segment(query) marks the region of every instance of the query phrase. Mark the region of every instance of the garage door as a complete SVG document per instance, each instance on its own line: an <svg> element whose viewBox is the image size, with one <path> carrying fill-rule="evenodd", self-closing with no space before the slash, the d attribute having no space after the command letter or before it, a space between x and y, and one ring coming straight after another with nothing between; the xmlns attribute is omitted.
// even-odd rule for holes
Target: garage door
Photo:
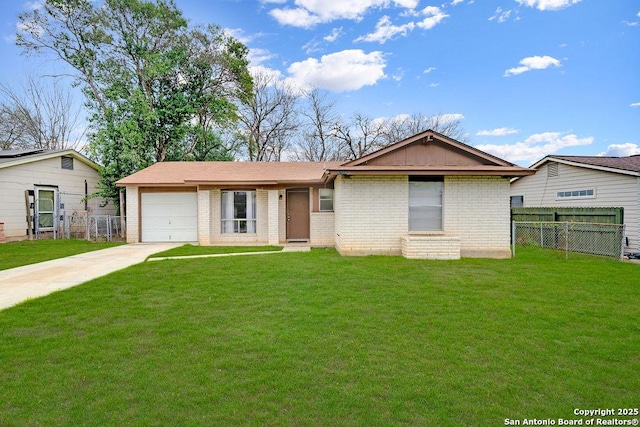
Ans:
<svg viewBox="0 0 640 427"><path fill-rule="evenodd" d="M197 242L197 194L193 192L168 192L164 193L141 193L141 214L142 242Z"/></svg>

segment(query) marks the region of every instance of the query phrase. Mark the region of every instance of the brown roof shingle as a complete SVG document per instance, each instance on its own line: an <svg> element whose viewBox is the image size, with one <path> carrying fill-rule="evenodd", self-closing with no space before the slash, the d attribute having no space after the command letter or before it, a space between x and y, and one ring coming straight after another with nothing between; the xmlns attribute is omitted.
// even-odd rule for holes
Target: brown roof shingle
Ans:
<svg viewBox="0 0 640 427"><path fill-rule="evenodd" d="M625 157L614 157L592 156L558 156L554 155L549 157L588 165L597 166L623 170L629 171L640 172L640 155L636 155Z"/></svg>
<svg viewBox="0 0 640 427"><path fill-rule="evenodd" d="M326 168L337 166L343 162L160 162L122 179L117 182L118 186L133 185L173 185L177 186L188 185L239 185L243 184L264 185L270 185L300 183L320 183Z"/></svg>

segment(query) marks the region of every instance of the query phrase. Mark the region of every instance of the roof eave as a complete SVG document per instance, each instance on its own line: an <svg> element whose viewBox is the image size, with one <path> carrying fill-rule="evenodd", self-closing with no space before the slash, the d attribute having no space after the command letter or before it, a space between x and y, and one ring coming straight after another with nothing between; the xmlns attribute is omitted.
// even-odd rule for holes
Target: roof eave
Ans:
<svg viewBox="0 0 640 427"><path fill-rule="evenodd" d="M537 169L546 163L551 161L568 165L578 167L614 173L640 177L640 172L629 170L609 167L589 164L580 162L572 161L551 156L547 156L530 166L531 169Z"/></svg>
<svg viewBox="0 0 640 427"><path fill-rule="evenodd" d="M537 172L532 169L516 167L514 168L509 167L483 168L461 168L457 169L447 168L417 168L413 169L409 168L387 168L363 169L356 167L349 168L343 167L329 170L328 174L332 176L343 175L356 175L365 176L386 175L410 175L433 176L494 176L515 177L532 175Z"/></svg>
<svg viewBox="0 0 640 427"><path fill-rule="evenodd" d="M62 151L58 151L53 153L40 153L29 156L19 157L15 158L15 161L11 161L3 163L0 163L0 169L10 167L26 164L58 157L66 156L70 156L90 167L98 171L101 165L99 165L83 155L72 149Z"/></svg>

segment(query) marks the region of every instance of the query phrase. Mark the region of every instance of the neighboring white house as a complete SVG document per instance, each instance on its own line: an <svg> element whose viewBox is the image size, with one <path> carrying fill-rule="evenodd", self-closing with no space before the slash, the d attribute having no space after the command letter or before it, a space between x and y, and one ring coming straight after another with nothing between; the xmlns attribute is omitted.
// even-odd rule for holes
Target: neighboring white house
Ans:
<svg viewBox="0 0 640 427"><path fill-rule="evenodd" d="M0 222L4 223L4 232L7 240L19 240L28 237L30 227L32 233L38 231L42 233L51 232L56 224L62 226L60 218L78 212L94 214L116 214L113 206L101 206L102 199L86 200L86 196L97 191L99 177L97 164L74 150L32 150L18 150L0 151Z"/></svg>
<svg viewBox="0 0 640 427"><path fill-rule="evenodd" d="M533 170L520 167L435 132L427 131L350 162L170 162L158 163L121 180L116 185L126 187L127 242L177 241L196 242L202 245L221 244L279 244L302 241L312 246L334 247L343 255L390 254L416 258L453 259L464 257L510 257L509 178L534 174Z"/></svg>
<svg viewBox="0 0 640 427"><path fill-rule="evenodd" d="M640 250L638 232L640 225L639 211L640 207L640 155L625 157L575 156L547 156L530 167L538 171L535 175L517 178L512 181L510 193L514 206L532 207L624 207L624 221L626 229L625 252L636 252Z"/></svg>

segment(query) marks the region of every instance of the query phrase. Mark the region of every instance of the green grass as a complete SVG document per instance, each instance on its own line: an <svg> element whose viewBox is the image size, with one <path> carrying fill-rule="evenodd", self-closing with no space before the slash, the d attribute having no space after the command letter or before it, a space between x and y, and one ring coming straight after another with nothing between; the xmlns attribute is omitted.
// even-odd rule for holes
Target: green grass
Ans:
<svg viewBox="0 0 640 427"><path fill-rule="evenodd" d="M77 287L0 311L0 425L319 425L363 425L502 426L505 419L573 418L574 408L637 408L640 388L640 266L590 257L565 260L536 249L518 248L518 258L508 260L417 261L394 257L341 257L329 249L302 253L162 261L138 265Z"/></svg>
<svg viewBox="0 0 640 427"><path fill-rule="evenodd" d="M44 240L22 241L0 244L0 270L12 268L69 256L78 254L107 248L123 244L115 242L92 242L84 240L80 240L59 239L57 240Z"/></svg>
<svg viewBox="0 0 640 427"><path fill-rule="evenodd" d="M150 258L186 256L220 254L237 253L261 252L274 251L280 251L284 248L280 246L198 246L187 244L182 246L165 251L154 254L149 257Z"/></svg>

